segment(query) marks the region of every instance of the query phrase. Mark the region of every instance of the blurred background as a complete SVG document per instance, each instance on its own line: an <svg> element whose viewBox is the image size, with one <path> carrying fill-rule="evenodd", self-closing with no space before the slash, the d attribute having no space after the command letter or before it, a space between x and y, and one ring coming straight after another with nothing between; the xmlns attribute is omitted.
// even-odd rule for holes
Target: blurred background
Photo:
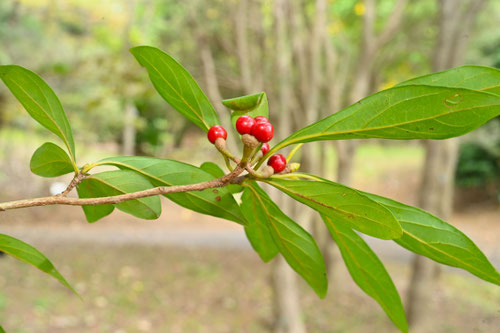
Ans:
<svg viewBox="0 0 500 333"><path fill-rule="evenodd" d="M387 88L412 77L465 64L500 67L500 1L488 0L224 0L104 0L1 0L0 5L0 64L18 64L37 72L52 86L67 112L75 135L78 162L82 164L112 155L135 154L177 159L197 165L207 160L222 162L201 131L184 119L159 97L143 70L128 51L131 46L150 45L161 48L179 60L193 75L227 123L229 112L219 100L264 91L269 99L271 119L276 127L275 143L295 130L339 110L369 94ZM251 249L240 225L190 212L165 200L161 219L143 222L118 211L94 224L87 224L80 207L43 207L0 213L0 231L31 243L46 254L83 296L83 302L46 275L9 257L0 257L0 322L8 332L392 332L396 331L376 302L361 292L350 278L334 244L315 215L278 197L287 213L315 234L327 262L330 284L328 298L321 300L278 258L265 265ZM427 209L463 230L499 269L500 255L500 121L499 117L462 138L436 142L364 140L306 145L301 151L302 169L359 188ZM500 289L463 272L426 261L392 244L365 237L386 265L403 299L412 328L417 332L498 332L500 325ZM41 143L57 139L32 120L3 84L0 88L0 199L4 201L46 195L60 182L70 182L70 178L42 179L29 171L30 156ZM232 149L239 149L236 140L231 140Z"/></svg>

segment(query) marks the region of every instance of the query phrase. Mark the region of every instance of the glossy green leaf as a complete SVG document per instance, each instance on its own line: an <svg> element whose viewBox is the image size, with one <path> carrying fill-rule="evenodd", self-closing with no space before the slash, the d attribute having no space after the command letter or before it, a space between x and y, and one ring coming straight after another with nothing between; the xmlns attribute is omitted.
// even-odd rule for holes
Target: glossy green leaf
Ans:
<svg viewBox="0 0 500 333"><path fill-rule="evenodd" d="M268 155L288 145L304 142L327 140L376 138L395 139L444 139L459 136L471 131L493 118L500 115L500 96L491 93L458 88L452 88L421 85L411 85L409 86L399 86L376 93L324 119L310 125L296 132L271 149Z"/></svg>
<svg viewBox="0 0 500 333"><path fill-rule="evenodd" d="M25 242L4 234L0 234L0 250L18 259L34 266L58 280L62 284L78 295L74 288L70 285L49 260L38 250Z"/></svg>
<svg viewBox="0 0 500 333"><path fill-rule="evenodd" d="M328 286L325 263L321 253L316 243L310 234L281 211L280 209L264 191L254 182L249 182L247 185L250 192L245 191L248 195L252 195L254 198L245 198L255 203L255 216L259 216L262 222L267 224L275 244L289 265L300 275L305 279L308 284L312 287L319 297L323 298L326 294Z"/></svg>
<svg viewBox="0 0 500 333"><path fill-rule="evenodd" d="M238 118L244 115L248 115L253 117L262 116L269 118L268 102L266 94L262 91L261 93L250 95L229 99L223 100L222 104L233 111L231 114L231 120L234 128Z"/></svg>
<svg viewBox="0 0 500 333"><path fill-rule="evenodd" d="M58 146L52 143L49 142L45 143L36 150L33 155L30 162L30 169L35 174L44 177L56 177L73 172L74 171L72 162L66 152Z"/></svg>
<svg viewBox="0 0 500 333"><path fill-rule="evenodd" d="M245 228L245 233L250 243L254 249L259 255L264 262L268 262L278 254L279 250L274 240L270 230L270 216L266 215L267 211L261 208L262 203L249 187L245 187L242 197L241 209L248 223L248 224Z"/></svg>
<svg viewBox="0 0 500 333"><path fill-rule="evenodd" d="M204 162L199 168L207 172L213 176L213 177L218 178L223 177L225 174L223 170L216 164L212 162Z"/></svg>
<svg viewBox="0 0 500 333"><path fill-rule="evenodd" d="M500 285L500 275L477 246L464 234L460 230L425 211L418 208L403 204L393 200L372 194L366 193L364 194L383 205L389 209L400 223L403 229L403 236L393 241L411 251L429 258L440 263L464 269L484 280Z"/></svg>
<svg viewBox="0 0 500 333"><path fill-rule="evenodd" d="M408 80L398 84L397 86L414 85L424 85L439 86L453 88L462 88L481 91L488 92L500 95L500 70L495 68L478 66L472 66L468 65L451 69L441 72L425 75Z"/></svg>
<svg viewBox="0 0 500 333"><path fill-rule="evenodd" d="M61 138L68 149L72 161L75 161L75 147L71 127L61 104L58 98L48 84L36 74L20 66L12 65L0 66L0 77L13 94L19 101L33 118L46 128Z"/></svg>
<svg viewBox="0 0 500 333"><path fill-rule="evenodd" d="M83 182L83 191L79 188L79 195L84 195L80 197L98 197L113 196L140 191L153 188L153 185L145 178L134 172L126 170L116 170L112 171L108 171L95 174L87 178ZM130 214L139 218L148 219L157 219L161 214L161 201L159 196L152 196L123 202L113 205L120 210ZM96 218L103 214L108 215L111 211L109 205L105 205L98 210L89 206L82 206L89 222L94 222Z"/></svg>
<svg viewBox="0 0 500 333"><path fill-rule="evenodd" d="M173 160L145 157L114 157L103 160L99 163L103 164L112 165L122 169L126 169L131 170L145 177L155 186L167 186L195 184L215 179L213 175L197 167ZM242 214L240 208L231 194L226 188L218 188L200 191L166 194L166 197L181 206L200 213L218 217L233 221L244 225L247 223Z"/></svg>
<svg viewBox="0 0 500 333"><path fill-rule="evenodd" d="M77 188L77 193L80 198L91 198L104 197L109 195L109 191L102 187L104 186L97 185L99 182L95 180L85 179L80 182ZM113 204L105 204L101 205L92 205L82 206L85 216L88 222L92 223L97 221L113 212L114 208Z"/></svg>
<svg viewBox="0 0 500 333"><path fill-rule="evenodd" d="M207 172L213 176L213 177L218 178L223 177L225 174L223 170L216 164L212 162L204 162L199 168ZM232 185L227 185L226 187L230 193L238 193L242 191L243 191L243 186L235 184L230 184Z"/></svg>
<svg viewBox="0 0 500 333"><path fill-rule="evenodd" d="M166 53L156 48L148 46L139 46L131 49L130 51L141 65L145 67L154 86L161 96L175 109L206 132L212 126L220 123L217 113L206 96L188 71L172 57Z"/></svg>
<svg viewBox="0 0 500 333"><path fill-rule="evenodd" d="M389 210L383 206L356 190L340 184L332 182L328 180L317 177L318 181L271 179L266 182L290 196L294 199L318 211L318 212L359 231L371 236L383 239L392 239L401 237L402 233L401 227Z"/></svg>
<svg viewBox="0 0 500 333"><path fill-rule="evenodd" d="M362 290L377 301L389 317L400 330L404 332L408 332L408 327L403 306L398 292L392 280L381 261L364 240L354 231L342 223L338 223L326 216L321 216L327 226L329 231L339 248L348 270L353 279Z"/></svg>

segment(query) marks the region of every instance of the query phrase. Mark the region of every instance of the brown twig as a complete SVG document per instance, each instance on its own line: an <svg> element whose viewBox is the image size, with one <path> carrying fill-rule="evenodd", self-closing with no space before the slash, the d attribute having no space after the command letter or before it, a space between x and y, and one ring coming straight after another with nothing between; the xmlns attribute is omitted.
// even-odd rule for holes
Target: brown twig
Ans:
<svg viewBox="0 0 500 333"><path fill-rule="evenodd" d="M209 181L196 184L165 187L158 187L146 190L114 196L106 197L81 199L79 198L72 198L64 196L62 194L53 196L29 199L0 203L0 211L22 208L40 206L54 205L58 204L63 205L74 205L78 206L89 205L114 204L136 199L158 195L183 192L198 191L212 188L223 187L229 184L241 183L245 177L239 177L241 173L245 170L246 165L239 163L232 172L219 178Z"/></svg>
<svg viewBox="0 0 500 333"><path fill-rule="evenodd" d="M78 186L79 183L86 177L84 173L80 170L78 173L72 180L66 189L61 193L57 196L61 196L64 197L71 192L71 190Z"/></svg>

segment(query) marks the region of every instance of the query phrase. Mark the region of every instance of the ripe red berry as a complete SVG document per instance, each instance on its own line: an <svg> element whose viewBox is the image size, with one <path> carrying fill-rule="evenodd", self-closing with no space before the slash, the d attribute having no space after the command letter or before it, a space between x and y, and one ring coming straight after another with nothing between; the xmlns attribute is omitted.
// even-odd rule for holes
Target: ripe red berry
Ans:
<svg viewBox="0 0 500 333"><path fill-rule="evenodd" d="M267 164L273 168L275 173L278 173L284 170L285 169L287 164L286 159L283 155L279 154L272 155L269 159Z"/></svg>
<svg viewBox="0 0 500 333"><path fill-rule="evenodd" d="M237 130L241 135L246 134L250 134L256 122L251 116L245 115L240 117L239 117L236 122L236 128Z"/></svg>
<svg viewBox="0 0 500 333"><path fill-rule="evenodd" d="M268 123L256 123L251 132L251 136L252 135L259 141L264 143L269 141L273 138L274 134L274 129L272 125L272 124Z"/></svg>
<svg viewBox="0 0 500 333"><path fill-rule="evenodd" d="M222 138L225 140L227 137L227 133L225 129L221 126L219 125L215 125L210 128L207 134L208 140L213 144L215 143L216 139L221 138Z"/></svg>
<svg viewBox="0 0 500 333"><path fill-rule="evenodd" d="M267 154L267 153L270 149L270 147L268 143L264 143L261 148L261 150L263 154L263 155Z"/></svg>
<svg viewBox="0 0 500 333"><path fill-rule="evenodd" d="M262 116L258 116L254 118L256 119L255 120L256 124L259 123L268 123L269 121L266 117Z"/></svg>

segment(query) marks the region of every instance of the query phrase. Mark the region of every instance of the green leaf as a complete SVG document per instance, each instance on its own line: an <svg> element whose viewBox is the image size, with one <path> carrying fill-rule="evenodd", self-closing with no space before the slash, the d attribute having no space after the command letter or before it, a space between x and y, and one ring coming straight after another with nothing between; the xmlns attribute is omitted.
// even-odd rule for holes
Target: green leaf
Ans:
<svg viewBox="0 0 500 333"><path fill-rule="evenodd" d="M484 280L495 284L500 285L500 275L477 246L464 234L460 230L425 211L418 208L403 204L393 200L372 194L366 193L364 194L388 208L394 215L401 225L403 229L403 235L401 238L394 240L399 245L411 251L429 258L443 264L464 269Z"/></svg>
<svg viewBox="0 0 500 333"><path fill-rule="evenodd" d="M417 77L398 84L397 86L416 85L422 85L439 86L451 88L462 88L481 91L488 92L500 95L500 70L495 68L478 66L472 66L468 65L455 68L440 72Z"/></svg>
<svg viewBox="0 0 500 333"><path fill-rule="evenodd" d="M225 174L223 170L216 164L212 162L205 162L200 166L200 170L201 169L212 175L213 177L218 178L223 177ZM235 184L230 184L232 185L227 185L226 187L230 193L238 193L242 191L243 191L243 186Z"/></svg>
<svg viewBox="0 0 500 333"><path fill-rule="evenodd" d="M0 250L18 259L34 266L58 280L62 284L67 287L76 294L79 295L76 291L65 279L48 259L40 252L35 248L25 242L4 234L0 234Z"/></svg>
<svg viewBox="0 0 500 333"><path fill-rule="evenodd" d="M321 215L332 237L338 246L348 270L353 279L362 290L377 301L389 317L400 330L404 332L408 332L408 327L403 306L398 292L392 280L381 261L368 245L358 234L348 227L340 223L335 223L332 219L327 216Z"/></svg>
<svg viewBox="0 0 500 333"><path fill-rule="evenodd" d="M394 139L444 139L459 136L471 131L493 118L500 115L500 95L484 92L458 88L453 88L419 85L399 86L376 93L326 118L301 129L272 148L268 155L286 146L297 143L327 140L377 138Z"/></svg>
<svg viewBox="0 0 500 333"><path fill-rule="evenodd" d="M222 104L233 111L231 115L231 120L234 128L238 118L244 115L248 115L252 117L263 116L269 118L268 102L266 94L263 92L260 93L246 96L223 100Z"/></svg>
<svg viewBox="0 0 500 333"><path fill-rule="evenodd" d="M50 142L46 142L36 150L31 159L30 164L30 169L35 174L44 177L57 177L74 171L72 162L66 152L58 146Z"/></svg>
<svg viewBox="0 0 500 333"><path fill-rule="evenodd" d="M130 51L141 65L145 67L154 86L161 96L175 109L206 132L211 127L220 123L217 113L206 96L188 71L172 57L164 52L156 48L147 46L140 46L130 49Z"/></svg>
<svg viewBox="0 0 500 333"><path fill-rule="evenodd" d="M5 331L2 327L1 325L0 327L0 333L5 333Z"/></svg>
<svg viewBox="0 0 500 333"><path fill-rule="evenodd" d="M308 232L282 212L280 209L264 191L254 182L247 183L247 187L251 191L246 193L254 197L246 199L255 202L255 216L259 216L266 223L274 241L280 252L288 263L298 274L302 276L318 295L321 299L326 295L328 284L325 264L321 253L316 243L313 238Z"/></svg>
<svg viewBox="0 0 500 333"><path fill-rule="evenodd" d="M131 170L145 177L155 186L169 186L194 184L203 182L213 180L214 176L207 172L197 167L173 160L145 157L115 157L102 160L99 164L112 165L122 169ZM246 225L247 223L242 214L240 208L227 188L218 188L199 191L165 194L166 197L181 206L200 213L222 218Z"/></svg>
<svg viewBox="0 0 500 333"><path fill-rule="evenodd" d="M249 187L245 187L242 197L241 209L248 223L248 224L245 228L245 232L248 239L253 248L259 255L264 262L268 262L278 254L279 250L274 241L270 229L269 230L270 223L269 221L270 217L266 215L266 211L262 209L259 210L261 203Z"/></svg>
<svg viewBox="0 0 500 333"><path fill-rule="evenodd" d="M200 170L201 169L212 175L213 177L218 178L223 177L224 175L224 171L216 164L212 162L205 162L200 166Z"/></svg>
<svg viewBox="0 0 500 333"><path fill-rule="evenodd" d="M144 190L153 188L153 185L145 178L134 172L126 170L115 170L98 173L86 178L80 185L83 183L83 191L79 189L79 194L82 198L93 197L103 197L120 195ZM115 204L116 208L139 218L148 219L157 219L161 214L161 201L159 196L154 196L136 199ZM96 211L96 209L89 206L82 206L89 222L94 222L96 217L102 217L103 214L108 215L113 210L107 205L103 205L108 207L102 207Z"/></svg>
<svg viewBox="0 0 500 333"><path fill-rule="evenodd" d="M91 198L104 197L109 195L107 190L101 186L100 186L99 182L94 180L85 179L80 182L77 188L77 193L80 198ZM113 204L105 204L101 205L92 205L82 206L85 215L88 222L92 223L97 221L113 212L114 208Z"/></svg>
<svg viewBox="0 0 500 333"><path fill-rule="evenodd" d="M383 239L392 239L401 237L402 233L401 227L395 218L388 209L356 190L340 184L332 182L328 180L317 177L318 181L300 180L287 180L271 178L266 182L292 197L294 199L316 210L320 213L334 219L337 223L343 223L348 226L366 234L375 237Z"/></svg>
<svg viewBox="0 0 500 333"><path fill-rule="evenodd" d="M22 67L14 65L8 65L4 66L0 66L0 77L12 93L19 101L33 118L46 128L61 138L68 149L72 161L75 162L75 147L71 127L61 104L58 98L48 84L43 81L38 75Z"/></svg>

